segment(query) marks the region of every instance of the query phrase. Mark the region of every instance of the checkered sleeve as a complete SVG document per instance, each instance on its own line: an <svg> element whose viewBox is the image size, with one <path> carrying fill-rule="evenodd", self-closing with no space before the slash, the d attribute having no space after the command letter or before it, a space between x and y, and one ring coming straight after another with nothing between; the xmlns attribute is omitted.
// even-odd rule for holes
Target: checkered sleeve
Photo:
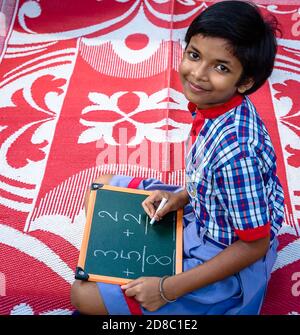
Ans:
<svg viewBox="0 0 300 335"><path fill-rule="evenodd" d="M247 157L231 162L222 168L215 173L216 182L219 192L220 201L228 216L230 223L233 227L235 232L241 240L248 241L253 241L270 235L270 228L268 204L267 195L262 174L260 170L258 158Z"/></svg>

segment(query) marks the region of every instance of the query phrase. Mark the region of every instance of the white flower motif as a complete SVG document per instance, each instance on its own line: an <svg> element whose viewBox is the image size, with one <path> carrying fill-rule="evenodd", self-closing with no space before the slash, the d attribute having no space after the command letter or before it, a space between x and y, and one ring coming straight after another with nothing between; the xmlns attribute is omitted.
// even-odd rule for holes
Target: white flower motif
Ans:
<svg viewBox="0 0 300 335"><path fill-rule="evenodd" d="M145 92L136 91L132 92L138 97L139 103L133 111L126 113L120 109L118 104L118 100L130 92L117 92L110 96L96 92L90 92L88 98L93 103L82 110L82 117L79 122L89 128L82 132L77 143L87 143L99 140L103 138L106 143L112 145L118 145L113 136L113 131L115 126L124 121L131 123L136 129L135 137L127 145L139 145L146 138L153 142L168 142L175 143L184 141L188 134L191 124L172 120L172 116L167 114L162 116L160 120L154 119L155 110L187 110L187 103L182 93L175 90L165 88L148 96ZM140 122L137 114L149 111L149 118L148 122ZM88 113L96 110L99 114L99 121L88 120ZM113 121L107 121L105 117L106 112L119 116ZM163 130L167 126L173 126L172 130ZM169 96L173 101L167 101ZM100 120L103 116L103 121ZM153 116L153 121L150 120Z"/></svg>

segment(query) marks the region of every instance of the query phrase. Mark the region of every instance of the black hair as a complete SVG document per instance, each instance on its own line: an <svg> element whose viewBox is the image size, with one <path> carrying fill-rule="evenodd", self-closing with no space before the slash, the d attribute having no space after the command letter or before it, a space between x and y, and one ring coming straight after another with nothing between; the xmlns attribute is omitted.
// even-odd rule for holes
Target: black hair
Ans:
<svg viewBox="0 0 300 335"><path fill-rule="evenodd" d="M243 68L243 72L236 86L238 86L244 83L247 79L252 78L255 84L244 94L251 94L261 87L271 74L273 69L277 50L276 32L280 31L277 19L270 15L269 18L264 18L259 9L254 3L246 1L223 1L214 4L208 7L193 20L188 29L185 36L185 41L188 45L192 37L198 33L206 37L218 37L227 40L233 55L239 60Z"/></svg>

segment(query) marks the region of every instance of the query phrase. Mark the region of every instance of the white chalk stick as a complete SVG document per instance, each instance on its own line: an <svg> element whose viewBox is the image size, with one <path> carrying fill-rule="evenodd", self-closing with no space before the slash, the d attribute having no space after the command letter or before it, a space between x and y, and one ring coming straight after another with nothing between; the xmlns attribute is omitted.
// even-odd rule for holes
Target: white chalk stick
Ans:
<svg viewBox="0 0 300 335"><path fill-rule="evenodd" d="M151 226L155 221L155 217L156 213L164 207L168 200L169 199L163 198L162 199L156 211L154 216L153 217L150 222Z"/></svg>

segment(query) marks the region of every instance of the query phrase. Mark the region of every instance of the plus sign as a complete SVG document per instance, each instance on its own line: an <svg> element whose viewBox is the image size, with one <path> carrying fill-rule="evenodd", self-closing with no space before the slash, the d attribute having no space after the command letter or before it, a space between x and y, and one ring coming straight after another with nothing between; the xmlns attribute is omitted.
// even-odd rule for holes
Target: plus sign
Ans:
<svg viewBox="0 0 300 335"><path fill-rule="evenodd" d="M131 232L127 229L127 230L123 232L123 233L127 235L128 238L130 235L130 234L134 234L135 233Z"/></svg>
<svg viewBox="0 0 300 335"><path fill-rule="evenodd" d="M123 273L125 273L128 278L129 274L134 274L134 272L130 272L128 269L128 267L126 271L123 271Z"/></svg>

